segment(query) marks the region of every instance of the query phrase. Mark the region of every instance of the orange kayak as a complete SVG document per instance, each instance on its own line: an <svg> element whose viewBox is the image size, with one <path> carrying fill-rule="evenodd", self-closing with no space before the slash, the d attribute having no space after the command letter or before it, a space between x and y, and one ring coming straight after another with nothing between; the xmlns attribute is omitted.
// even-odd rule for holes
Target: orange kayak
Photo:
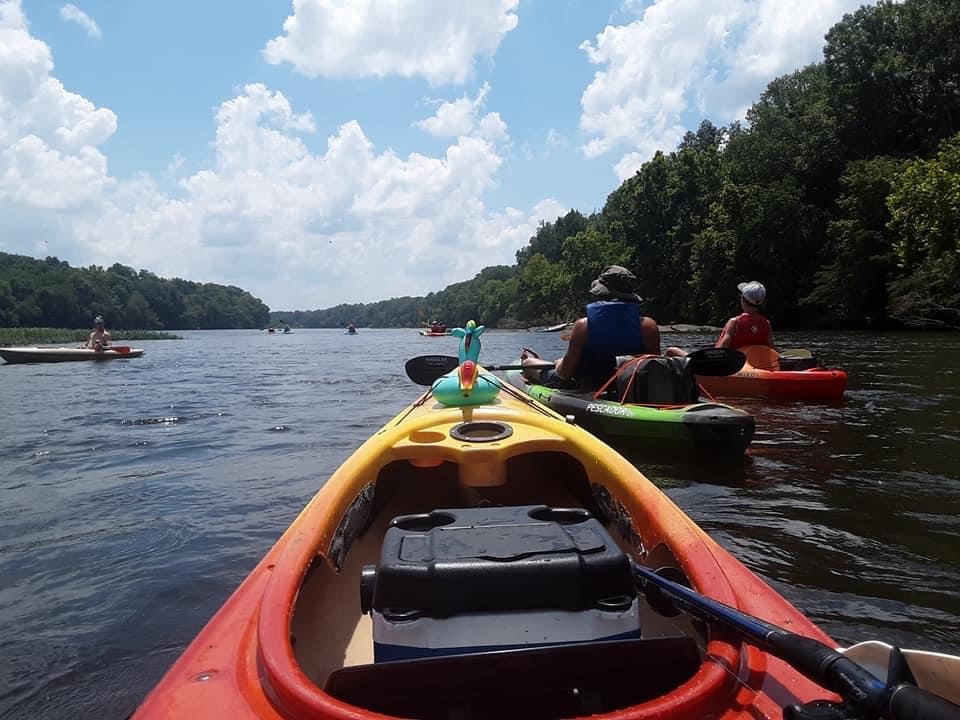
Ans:
<svg viewBox="0 0 960 720"><path fill-rule="evenodd" d="M746 346L738 349L746 355L747 362L739 372L728 376L696 376L700 386L712 396L763 397L771 398L827 401L841 399L846 389L848 377L844 370L819 367L809 367L802 369L781 369L781 359L779 353L766 346Z"/></svg>
<svg viewBox="0 0 960 720"><path fill-rule="evenodd" d="M491 403L466 407L443 407L427 393L372 436L328 478L318 478L319 492L144 700L134 718L256 718L289 719L586 717L601 714L605 720L695 718L779 718L785 706L834 696L779 659L711 625L662 614L624 579L626 567L669 568L693 589L727 605L835 647L835 643L796 608L708 536L630 463L590 434L507 386Z"/></svg>

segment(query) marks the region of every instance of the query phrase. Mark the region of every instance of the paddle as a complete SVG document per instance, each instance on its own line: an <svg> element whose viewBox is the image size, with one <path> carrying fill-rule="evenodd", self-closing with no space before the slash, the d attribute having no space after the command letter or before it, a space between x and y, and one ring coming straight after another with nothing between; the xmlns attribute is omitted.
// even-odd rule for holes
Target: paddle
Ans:
<svg viewBox="0 0 960 720"><path fill-rule="evenodd" d="M778 351L782 357L791 358L807 358L805 359L813 358L813 354L808 349L802 348L789 348Z"/></svg>
<svg viewBox="0 0 960 720"><path fill-rule="evenodd" d="M784 661L818 684L836 693L860 712L854 714L846 713L838 706L833 707L833 713L827 713L821 701L812 706L792 706L785 709L784 716L787 720L812 718L881 717L891 720L960 720L960 706L904 681L902 677L894 677L891 684L879 679L848 657L820 642L791 632L716 601L668 579L647 568L634 563L634 571L643 585L651 606L666 616L679 609L708 623L714 623L741 636L743 640L764 650Z"/></svg>
<svg viewBox="0 0 960 720"><path fill-rule="evenodd" d="M745 363L745 356L740 351L722 348L705 348L691 353L685 357L691 364L692 371L696 374L707 376L726 376L739 371ZM459 364L458 358L451 356L432 355L410 358L405 365L406 374L416 384L428 386L441 376L457 368ZM554 364L541 364L534 366L514 364L510 365L482 365L487 371L500 371L530 368L539 370L554 367Z"/></svg>
<svg viewBox="0 0 960 720"><path fill-rule="evenodd" d="M129 354L131 350L131 346L117 345L110 345L102 346L99 348L90 348L86 345L81 347L81 349L93 349L97 352L103 352L109 350L114 351L119 354Z"/></svg>

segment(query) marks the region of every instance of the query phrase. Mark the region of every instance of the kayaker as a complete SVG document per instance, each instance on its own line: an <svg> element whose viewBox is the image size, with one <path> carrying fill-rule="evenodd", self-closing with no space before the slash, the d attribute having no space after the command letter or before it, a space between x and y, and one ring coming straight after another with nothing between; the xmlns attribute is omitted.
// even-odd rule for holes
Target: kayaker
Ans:
<svg viewBox="0 0 960 720"><path fill-rule="evenodd" d="M771 324L762 312L766 297L765 285L757 281L739 283L741 314L728 318L714 347L735 349L753 345L764 345L774 348ZM686 356L687 352L677 347L670 347L665 350L664 355L678 357Z"/></svg>
<svg viewBox="0 0 960 720"><path fill-rule="evenodd" d="M552 364L540 359L533 351L525 348L521 356L525 378L544 386L558 388L597 388L604 384L616 370L616 356L623 355L660 354L660 335L656 321L641 314L640 299L635 292L637 280L633 273L618 265L607 266L589 289L595 300L586 306L586 315L574 323L566 353L550 368L537 367Z"/></svg>
<svg viewBox="0 0 960 720"><path fill-rule="evenodd" d="M105 328L105 322L103 316L97 315L94 320L94 330L91 332L88 340L87 347L99 351L109 346L111 339L111 335Z"/></svg>

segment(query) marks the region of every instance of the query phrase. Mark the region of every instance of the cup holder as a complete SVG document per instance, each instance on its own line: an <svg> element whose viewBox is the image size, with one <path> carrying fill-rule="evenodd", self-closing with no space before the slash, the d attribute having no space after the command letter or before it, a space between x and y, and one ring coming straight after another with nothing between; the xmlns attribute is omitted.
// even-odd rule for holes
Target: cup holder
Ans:
<svg viewBox="0 0 960 720"><path fill-rule="evenodd" d="M545 522L554 522L561 525L570 525L582 523L592 518L588 510L577 508L563 508L541 507L529 511L528 516L533 519Z"/></svg>
<svg viewBox="0 0 960 720"><path fill-rule="evenodd" d="M394 519L391 523L391 525L406 531L415 532L427 532L437 527L441 527L452 523L456 520L451 514L438 511L431 511L433 512L414 515L402 516Z"/></svg>
<svg viewBox="0 0 960 720"><path fill-rule="evenodd" d="M472 421L458 424L451 429L449 434L454 439L464 442L481 443L494 442L509 438L513 433L513 428L506 423L490 421Z"/></svg>

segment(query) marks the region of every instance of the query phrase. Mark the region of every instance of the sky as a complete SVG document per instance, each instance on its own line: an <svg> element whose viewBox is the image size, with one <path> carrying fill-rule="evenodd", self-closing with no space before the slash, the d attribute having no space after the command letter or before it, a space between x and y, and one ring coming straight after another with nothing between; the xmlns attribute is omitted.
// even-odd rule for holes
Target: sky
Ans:
<svg viewBox="0 0 960 720"><path fill-rule="evenodd" d="M239 3L234 0L75 0L0 0L0 251L38 257L55 256L77 267L118 263L161 276L234 285L249 291L275 310L312 309L437 291L495 264L511 264L539 226L575 209L587 214L602 209L607 196L659 149L668 152L705 118L722 125L742 118L770 80L821 59L824 33L861 3L854 0L262 0Z"/></svg>

